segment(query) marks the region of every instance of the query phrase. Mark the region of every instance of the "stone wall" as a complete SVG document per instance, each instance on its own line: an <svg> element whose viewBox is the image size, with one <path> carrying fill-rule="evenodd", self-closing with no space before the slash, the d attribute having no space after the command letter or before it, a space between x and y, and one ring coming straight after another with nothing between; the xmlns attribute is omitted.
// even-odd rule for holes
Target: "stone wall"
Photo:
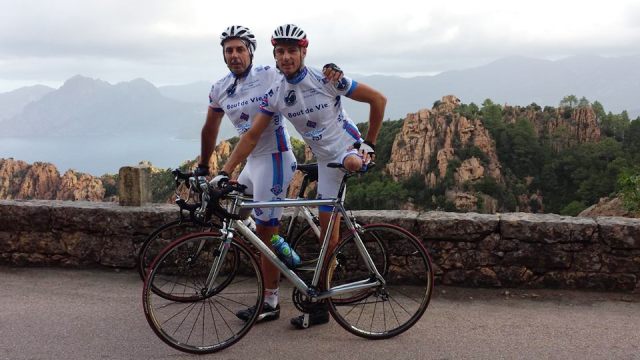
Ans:
<svg viewBox="0 0 640 360"><path fill-rule="evenodd" d="M640 292L640 220L615 217L586 218L518 213L487 215L471 213L420 212L408 211L355 211L357 217L361 223L388 222L402 227L417 235L428 248L434 263L437 284L491 287L565 288ZM49 201L18 201L0 200L0 264L20 266L47 266L86 267L103 266L132 268L135 263L135 255L139 246L154 228L177 217L176 206L155 204L141 207L121 207L113 203Z"/></svg>

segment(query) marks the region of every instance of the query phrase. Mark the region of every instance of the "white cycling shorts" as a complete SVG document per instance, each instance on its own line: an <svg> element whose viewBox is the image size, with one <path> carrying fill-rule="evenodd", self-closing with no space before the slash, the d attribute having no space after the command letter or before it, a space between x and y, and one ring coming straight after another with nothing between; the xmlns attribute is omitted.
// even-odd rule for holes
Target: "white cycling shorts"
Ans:
<svg viewBox="0 0 640 360"><path fill-rule="evenodd" d="M296 160L292 151L253 156L249 156L245 166L238 178L238 182L247 186L245 193L253 195L254 201L262 201L281 200L285 198L287 189L296 168ZM267 226L278 226L283 212L283 208L255 208L253 212L256 223Z"/></svg>

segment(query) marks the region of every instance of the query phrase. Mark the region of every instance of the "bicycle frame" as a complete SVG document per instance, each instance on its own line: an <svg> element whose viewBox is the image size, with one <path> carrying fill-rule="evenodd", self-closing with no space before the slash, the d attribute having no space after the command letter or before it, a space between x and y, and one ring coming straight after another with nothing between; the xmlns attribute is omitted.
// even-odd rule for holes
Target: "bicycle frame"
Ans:
<svg viewBox="0 0 640 360"><path fill-rule="evenodd" d="M321 235L320 229L314 220L315 216L311 212L308 207L304 206L300 207L296 207L294 212L288 225L285 234L285 239L291 239L293 235L293 230L295 227L298 217L302 216L303 220L309 224L313 231L316 235L319 240Z"/></svg>
<svg viewBox="0 0 640 360"><path fill-rule="evenodd" d="M314 200L294 199L289 199L273 201L257 202L248 201L240 195L231 195L235 199L231 209L233 213L237 208L259 208L320 206L325 205L333 207L331 217L323 241L311 284L307 285L295 272L287 267L259 237L255 234L240 220L228 221L226 228L222 229L222 233L225 238L219 249L220 255L214 263L207 280L207 291L211 290L224 259L233 239L234 231L238 232L264 255L296 288L313 299L319 300L345 293L376 287L386 283L380 274L359 235L354 224L349 217L343 205L344 199L344 183L339 193L339 197L335 199L318 199ZM354 234L356 245L369 270L373 274L370 279L341 285L321 292L317 290L322 268L325 262L325 258L329 247L330 235L335 224L338 214L342 215L349 231Z"/></svg>

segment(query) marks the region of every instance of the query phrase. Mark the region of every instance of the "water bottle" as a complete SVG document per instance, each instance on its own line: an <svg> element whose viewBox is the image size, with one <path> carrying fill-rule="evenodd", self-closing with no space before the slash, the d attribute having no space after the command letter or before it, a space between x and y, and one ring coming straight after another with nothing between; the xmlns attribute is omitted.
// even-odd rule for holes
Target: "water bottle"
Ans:
<svg viewBox="0 0 640 360"><path fill-rule="evenodd" d="M271 239L271 242L274 249L279 258L290 268L295 267L301 263L300 258L298 255L282 237L277 234L274 234Z"/></svg>

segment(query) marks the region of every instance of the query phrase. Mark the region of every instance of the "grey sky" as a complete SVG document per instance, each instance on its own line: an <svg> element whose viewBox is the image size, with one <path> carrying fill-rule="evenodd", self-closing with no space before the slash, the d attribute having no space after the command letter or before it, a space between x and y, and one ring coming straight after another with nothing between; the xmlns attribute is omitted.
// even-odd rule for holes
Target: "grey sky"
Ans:
<svg viewBox="0 0 640 360"><path fill-rule="evenodd" d="M273 64L269 36L277 25L290 22L300 25L309 33L310 45L307 64L320 65L330 61L340 64L348 73L410 75L429 74L482 65L501 57L515 55L552 59L579 54L615 56L640 54L640 3L636 0L581 1L575 0L541 0L533 1L491 0L478 1L456 0L435 2L395 0L360 2L325 0L312 3L305 1L233 1L189 0L185 1L151 0L0 0L0 92L39 83L56 87L73 75L80 74L114 83L142 77L157 85L180 84L201 80L213 81L226 73L217 36L229 24L240 24L250 27L258 37L256 63Z"/></svg>

